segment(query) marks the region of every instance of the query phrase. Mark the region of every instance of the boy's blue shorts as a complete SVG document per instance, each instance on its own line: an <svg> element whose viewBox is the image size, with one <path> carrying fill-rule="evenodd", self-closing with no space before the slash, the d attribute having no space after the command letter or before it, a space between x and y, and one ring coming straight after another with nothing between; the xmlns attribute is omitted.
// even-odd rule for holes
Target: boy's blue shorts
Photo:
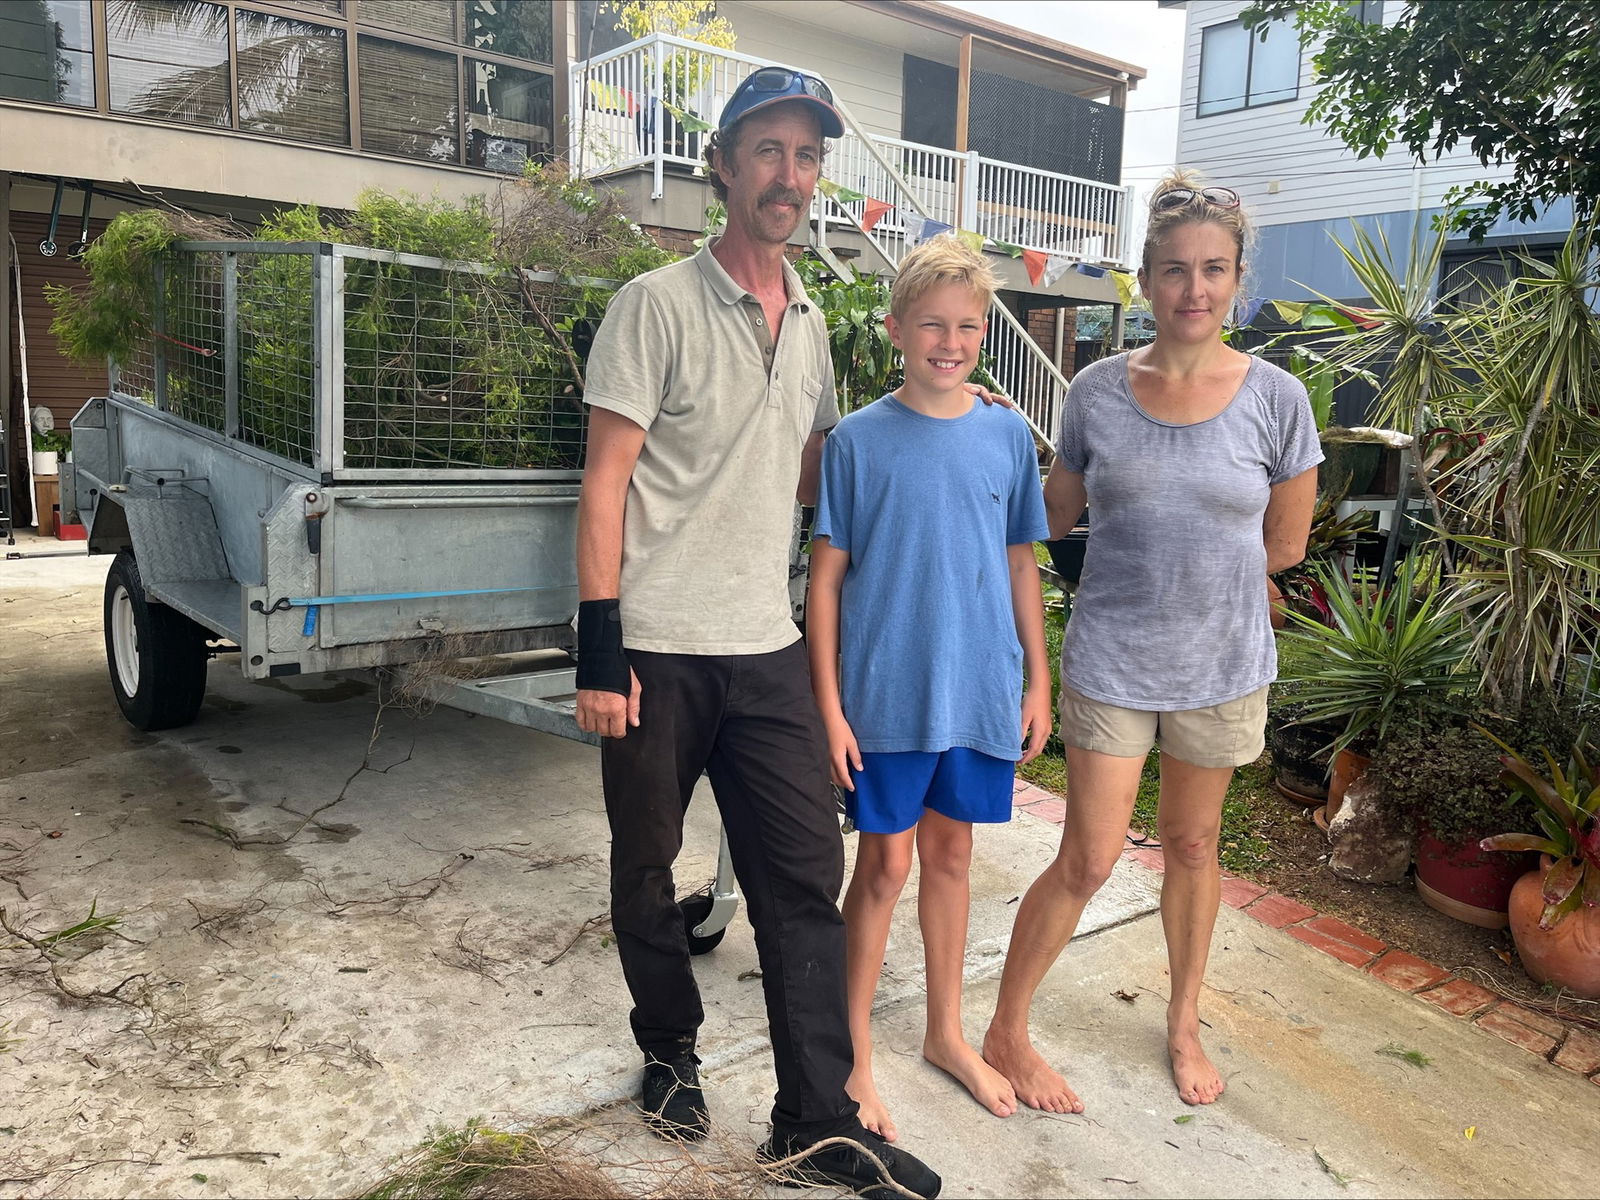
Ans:
<svg viewBox="0 0 1600 1200"><path fill-rule="evenodd" d="M898 833L916 826L926 807L954 820L975 823L1003 823L1011 818L1015 763L963 747L954 747L941 752L862 753L862 770L852 772L855 791L844 790L846 813L858 830L869 833Z"/></svg>

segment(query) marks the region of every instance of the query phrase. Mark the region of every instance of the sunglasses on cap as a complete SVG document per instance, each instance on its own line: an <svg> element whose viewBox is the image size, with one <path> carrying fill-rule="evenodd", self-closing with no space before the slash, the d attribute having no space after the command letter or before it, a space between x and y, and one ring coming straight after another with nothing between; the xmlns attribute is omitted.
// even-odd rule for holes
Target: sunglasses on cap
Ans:
<svg viewBox="0 0 1600 1200"><path fill-rule="evenodd" d="M1239 194L1231 188L1213 186L1200 189L1181 187L1169 189L1154 199L1151 206L1153 211L1169 211L1189 206L1198 202L1224 209L1238 208L1241 202Z"/></svg>
<svg viewBox="0 0 1600 1200"><path fill-rule="evenodd" d="M825 137L843 137L842 121L834 107L834 96L828 85L819 78L797 70L775 66L757 69L736 87L722 112L718 127L725 130L751 112L768 104L791 99L807 100L821 106L822 131Z"/></svg>

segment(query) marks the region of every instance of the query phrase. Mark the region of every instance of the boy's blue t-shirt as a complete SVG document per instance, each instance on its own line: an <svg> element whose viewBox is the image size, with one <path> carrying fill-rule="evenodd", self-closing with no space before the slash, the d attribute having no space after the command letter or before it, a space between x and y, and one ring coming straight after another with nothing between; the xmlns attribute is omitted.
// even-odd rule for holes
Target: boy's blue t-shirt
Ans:
<svg viewBox="0 0 1600 1200"><path fill-rule="evenodd" d="M841 690L844 713L863 753L930 752L961 746L1014 762L1021 757L1022 650L1016 631L1006 547L1048 538L1038 464L1030 431L1017 412L975 401L969 413L954 419L929 418L886 396L845 417L826 440L814 535L851 554L841 594Z"/></svg>

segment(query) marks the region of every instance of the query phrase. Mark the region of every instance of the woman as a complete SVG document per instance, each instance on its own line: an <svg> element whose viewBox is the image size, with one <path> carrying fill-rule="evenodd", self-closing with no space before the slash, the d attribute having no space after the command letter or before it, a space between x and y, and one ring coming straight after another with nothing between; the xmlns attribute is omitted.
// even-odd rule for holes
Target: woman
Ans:
<svg viewBox="0 0 1600 1200"><path fill-rule="evenodd" d="M1083 1112L1083 1103L1030 1044L1027 1021L1032 996L1120 855L1148 750L1161 745L1158 833L1166 858L1160 906L1173 986L1167 1017L1169 1055L1178 1095L1189 1105L1214 1102L1225 1086L1200 1044L1198 998L1220 898L1217 847L1223 798L1235 767L1254 761L1263 751L1267 687L1277 673L1266 578L1304 557L1321 453L1305 388L1284 370L1226 346L1220 334L1239 294L1250 227L1236 193L1180 171L1161 181L1152 198L1139 282L1152 307L1158 333L1152 344L1089 366L1072 383L1045 492L1052 537L1064 536L1088 506L1094 514L1082 577L1063 645L1061 727L1068 767L1067 813L1060 850L1020 905L984 1054L1026 1104L1051 1112Z"/></svg>

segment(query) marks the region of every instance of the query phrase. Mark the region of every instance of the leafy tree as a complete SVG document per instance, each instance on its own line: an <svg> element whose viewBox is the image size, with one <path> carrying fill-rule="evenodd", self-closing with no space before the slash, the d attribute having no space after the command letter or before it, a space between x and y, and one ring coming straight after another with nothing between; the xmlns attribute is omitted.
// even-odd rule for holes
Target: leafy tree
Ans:
<svg viewBox="0 0 1600 1200"><path fill-rule="evenodd" d="M1338 0L1259 0L1241 15L1247 27L1260 31L1269 20L1292 18L1306 47L1315 47L1313 62L1320 90L1307 108L1306 123L1321 121L1360 157L1381 157L1397 143L1423 164L1464 145L1486 166L1511 166L1513 178L1498 182L1481 181L1453 189L1445 202L1482 204L1451 219L1477 239L1500 217L1531 220L1545 204L1574 195L1580 220L1594 213L1600 194L1600 8L1590 0L1408 0L1393 24L1362 24L1358 7Z"/></svg>

